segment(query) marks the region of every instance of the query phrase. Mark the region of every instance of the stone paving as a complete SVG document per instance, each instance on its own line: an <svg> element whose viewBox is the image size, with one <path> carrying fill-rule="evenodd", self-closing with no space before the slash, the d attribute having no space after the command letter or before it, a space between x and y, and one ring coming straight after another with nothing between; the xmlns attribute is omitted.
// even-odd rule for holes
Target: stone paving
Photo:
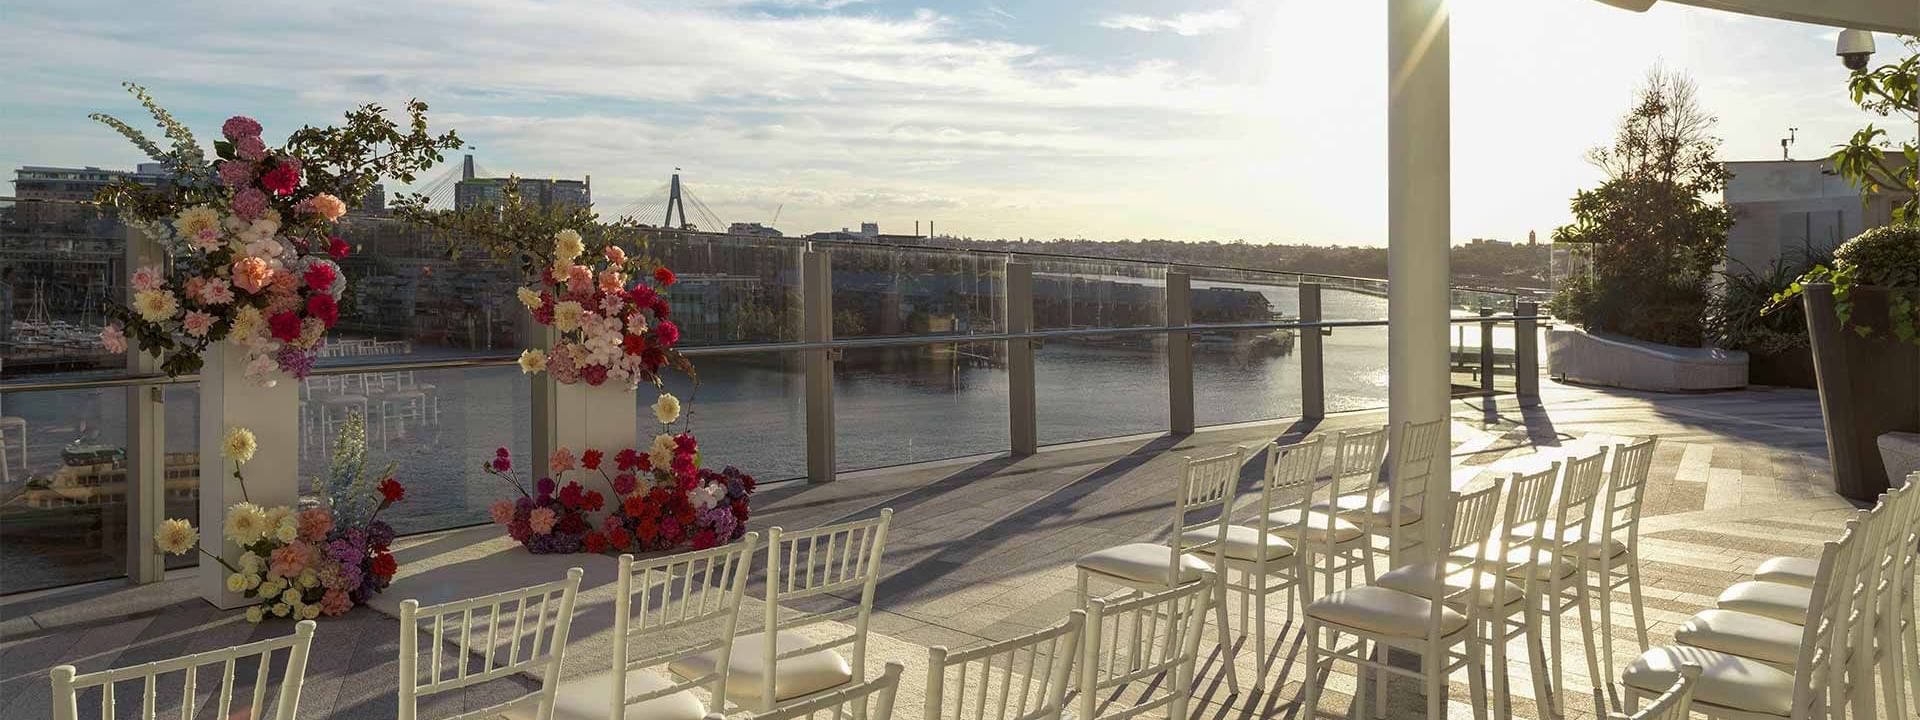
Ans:
<svg viewBox="0 0 1920 720"><path fill-rule="evenodd" d="M1074 604L1074 560L1085 553L1121 543L1164 538L1179 457L1298 439L1307 433L1385 422L1383 411L1336 415L1316 424L1280 422L1214 428L1186 437L1145 437L1053 447L1026 458L985 457L846 474L836 484L771 487L756 499L755 527L801 528L895 510L872 629L895 655L924 654L923 646L944 645L957 650L1057 623ZM1818 401L1812 391L1771 389L1697 395L1663 395L1547 384L1540 407L1521 408L1513 397L1463 399L1454 403L1455 483L1461 486L1635 437L1659 436L1642 527L1648 632L1653 643L1668 642L1675 627L1769 555L1814 555L1819 542L1834 537L1852 506L1830 493ZM252 627L193 598L184 581L147 586L96 585L0 600L0 718L43 718L48 711L46 668L64 661L92 671L284 633L282 626ZM392 717L394 704L396 621L359 608L322 626L300 712L302 718ZM1276 595L1268 615L1276 660L1264 683L1255 688L1253 652L1242 645L1232 654L1244 686L1231 694L1221 669L1227 654L1207 640L1193 718L1299 717L1305 655L1297 625ZM1567 717L1594 718L1594 700L1576 616L1566 615ZM441 717L525 691L528 681L516 678L444 697L421 717ZM1319 717L1350 717L1353 667L1336 663L1323 681ZM1616 642L1610 668L1623 667L1639 650L1622 592L1610 630ZM1517 715L1537 718L1524 652L1518 642L1509 652ZM1420 688L1412 680L1393 681L1388 718L1414 718L1424 714ZM1450 716L1472 717L1465 672L1452 677ZM1249 489L1264 461L1255 457L1242 477ZM898 711L918 717L920 693Z"/></svg>

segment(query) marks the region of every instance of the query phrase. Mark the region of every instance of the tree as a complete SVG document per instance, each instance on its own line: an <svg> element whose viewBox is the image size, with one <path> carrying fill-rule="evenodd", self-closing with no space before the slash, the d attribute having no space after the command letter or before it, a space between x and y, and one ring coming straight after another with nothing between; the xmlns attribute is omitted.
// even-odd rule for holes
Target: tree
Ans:
<svg viewBox="0 0 1920 720"><path fill-rule="evenodd" d="M1893 209L1893 222L1920 222L1920 145L1904 139L1897 150L1888 146L1886 130L1869 123L1831 156L1837 172L1864 193L1885 192L1904 192L1905 201ZM1853 71L1848 84L1852 99L1857 106L1883 117L1903 117L1909 129L1920 122L1920 36L1902 36L1901 41L1910 53L1904 59L1872 69L1863 68Z"/></svg>
<svg viewBox="0 0 1920 720"><path fill-rule="evenodd" d="M1606 172L1608 179L1597 188L1578 192L1570 205L1575 221L1554 231L1554 241L1591 247L1595 278L1591 287L1571 288L1554 304L1586 327L1671 345L1699 346L1703 338L1702 319L1715 266L1722 260L1733 213L1718 197L1727 184L1727 170L1715 159L1720 140L1711 133L1718 120L1699 105L1695 85L1686 75L1654 67L1636 93L1635 102L1622 119L1612 144L1590 150L1588 160Z"/></svg>

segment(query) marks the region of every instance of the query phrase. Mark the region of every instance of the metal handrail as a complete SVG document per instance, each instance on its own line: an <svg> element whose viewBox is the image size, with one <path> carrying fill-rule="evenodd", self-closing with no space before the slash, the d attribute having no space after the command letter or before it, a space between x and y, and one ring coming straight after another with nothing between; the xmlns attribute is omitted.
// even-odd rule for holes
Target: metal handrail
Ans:
<svg viewBox="0 0 1920 720"><path fill-rule="evenodd" d="M1086 328L1039 330L1017 333L958 334L853 338L824 341L802 341L698 346L682 348L681 353L689 357L712 357L761 353L892 347L1097 336L1158 334L1218 330L1252 330L1360 327L1387 327L1387 320L1326 320L1314 322L1255 322L1109 328ZM316 367L311 374L321 376L368 373L509 366L517 363L517 353L449 359L346 364ZM199 381L197 373L170 377L163 374L143 374L97 378L0 383L0 393L190 384ZM1521 316L1499 315L1450 318L1450 323L1471 324L1528 320L1545 321L1552 319L1541 315Z"/></svg>

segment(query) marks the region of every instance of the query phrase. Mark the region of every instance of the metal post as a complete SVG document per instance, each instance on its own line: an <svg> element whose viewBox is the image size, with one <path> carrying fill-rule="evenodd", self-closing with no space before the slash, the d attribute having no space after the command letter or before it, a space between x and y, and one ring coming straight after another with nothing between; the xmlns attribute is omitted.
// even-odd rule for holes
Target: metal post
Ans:
<svg viewBox="0 0 1920 720"><path fill-rule="evenodd" d="M1007 342L1009 385L1009 425L1011 450L1014 455L1031 455L1037 451L1037 420L1034 355L1034 340L1016 339ZM1031 265L1019 262L1008 262L1006 266L1005 311L1005 325L1008 333L1023 333L1032 331L1033 306Z"/></svg>
<svg viewBox="0 0 1920 720"><path fill-rule="evenodd" d="M1322 327L1302 327L1299 332L1302 409L1302 417L1306 419L1321 419L1325 417L1324 364ZM1321 295L1321 284L1304 282L1299 284L1299 321L1304 324L1316 323L1322 320Z"/></svg>
<svg viewBox="0 0 1920 720"><path fill-rule="evenodd" d="M1167 361L1169 376L1169 409L1170 431L1177 435L1191 434L1195 426L1191 335L1186 332L1170 332L1167 336ZM1168 271L1166 278L1166 320L1168 326L1185 326L1191 323L1190 276L1182 271Z"/></svg>
<svg viewBox="0 0 1920 720"><path fill-rule="evenodd" d="M156 550L152 540L166 514L164 388L157 385L137 385L125 387L126 447L126 520L127 574L130 582L138 584L164 581L165 556ZM165 263L166 255L162 247L131 226L124 229L126 267L129 272L138 267ZM142 351L133 343L129 343L126 358L127 373L144 374L159 372L159 360Z"/></svg>
<svg viewBox="0 0 1920 720"><path fill-rule="evenodd" d="M832 351L827 349L804 351L805 357L807 464L809 482L829 482L835 479L836 465ZM829 252L809 249L802 253L802 287L803 339L810 342L832 341L832 319L831 256Z"/></svg>
<svg viewBox="0 0 1920 720"><path fill-rule="evenodd" d="M1538 365L1538 334L1537 321L1530 318L1538 315L1538 304L1531 301L1519 301L1516 306L1515 314L1519 319L1515 320L1516 343L1515 354L1516 376L1516 393L1522 406L1534 406L1539 404Z"/></svg>
<svg viewBox="0 0 1920 720"><path fill-rule="evenodd" d="M1493 339L1494 322L1490 319L1493 311L1483 307L1477 312L1482 319L1479 326L1480 344L1480 385L1483 392L1490 393L1494 391L1494 379L1495 357Z"/></svg>

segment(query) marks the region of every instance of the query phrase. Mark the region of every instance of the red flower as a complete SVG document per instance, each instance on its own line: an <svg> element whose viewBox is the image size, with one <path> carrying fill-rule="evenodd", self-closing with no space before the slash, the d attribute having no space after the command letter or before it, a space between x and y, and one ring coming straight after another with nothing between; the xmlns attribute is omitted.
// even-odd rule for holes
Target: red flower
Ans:
<svg viewBox="0 0 1920 720"><path fill-rule="evenodd" d="M652 333L663 347L672 347L680 338L680 330L672 321L662 320L653 326Z"/></svg>
<svg viewBox="0 0 1920 720"><path fill-rule="evenodd" d="M691 545L693 550L703 550L711 548L718 545L716 535L711 529L704 529L694 534Z"/></svg>
<svg viewBox="0 0 1920 720"><path fill-rule="evenodd" d="M622 502L622 511L629 516L637 518L642 517L646 514L647 504L647 495L632 495L624 498Z"/></svg>
<svg viewBox="0 0 1920 720"><path fill-rule="evenodd" d="M392 554L383 552L375 555L372 560L371 571L377 576L385 578L393 576L397 571L397 562Z"/></svg>
<svg viewBox="0 0 1920 720"><path fill-rule="evenodd" d="M628 296L630 301L633 305L645 307L654 303L658 297L654 290L644 285L636 285L628 291Z"/></svg>
<svg viewBox="0 0 1920 720"><path fill-rule="evenodd" d="M284 342L294 342L301 336L301 319L296 313L289 311L275 314L269 318L269 328L273 337Z"/></svg>
<svg viewBox="0 0 1920 720"><path fill-rule="evenodd" d="M558 493L558 498L562 504L568 508L578 508L584 503L585 499L582 486L575 482L570 482Z"/></svg>
<svg viewBox="0 0 1920 720"><path fill-rule="evenodd" d="M585 548L588 552L595 553L603 553L609 548L609 541L607 537L598 531L592 531L587 533L584 539Z"/></svg>
<svg viewBox="0 0 1920 720"><path fill-rule="evenodd" d="M643 542L651 542L659 536L659 528L653 518L649 517L644 517L640 521L636 529L636 536Z"/></svg>
<svg viewBox="0 0 1920 720"><path fill-rule="evenodd" d="M666 357L664 351L656 347L649 347L641 353L642 362L650 372L656 372L664 365Z"/></svg>
<svg viewBox="0 0 1920 720"><path fill-rule="evenodd" d="M602 451L595 449L586 449L580 457L580 465L585 468L591 470L598 470L603 457Z"/></svg>
<svg viewBox="0 0 1920 720"><path fill-rule="evenodd" d="M631 534L623 527L617 527L607 532L606 536L610 544L616 549L624 551L630 548L632 540Z"/></svg>
<svg viewBox="0 0 1920 720"><path fill-rule="evenodd" d="M586 522L583 516L578 512L566 514L559 522L556 527L559 532L571 534L583 532L587 529Z"/></svg>
<svg viewBox="0 0 1920 720"><path fill-rule="evenodd" d="M604 496L596 491L588 491L585 496L583 504L584 508L590 512L598 512L604 505Z"/></svg>
<svg viewBox="0 0 1920 720"><path fill-rule="evenodd" d="M390 503L402 501L405 496L405 486L392 477L387 477L379 483L378 488L386 502Z"/></svg>
<svg viewBox="0 0 1920 720"><path fill-rule="evenodd" d="M626 355L639 355L643 353L646 347L645 339L643 335L626 334L622 341L622 348Z"/></svg>
<svg viewBox="0 0 1920 720"><path fill-rule="evenodd" d="M668 287L676 282L676 276L671 270L665 267L659 267L654 270L653 277L663 287Z"/></svg>
<svg viewBox="0 0 1920 720"><path fill-rule="evenodd" d="M332 265L316 262L310 265L303 275L308 287L315 291L326 291L338 277Z"/></svg>
<svg viewBox="0 0 1920 720"><path fill-rule="evenodd" d="M608 372L604 365L589 365L580 369L581 378L585 380L590 386L600 386L607 380Z"/></svg>
<svg viewBox="0 0 1920 720"><path fill-rule="evenodd" d="M308 296L307 309L308 314L321 320L326 327L330 328L335 325L338 319L338 307L333 298L328 294L320 293Z"/></svg>
<svg viewBox="0 0 1920 720"><path fill-rule="evenodd" d="M698 447L697 439L690 433L682 432L673 437L676 454L690 454L696 452Z"/></svg>
<svg viewBox="0 0 1920 720"><path fill-rule="evenodd" d="M616 456L616 464L619 470L624 471L630 471L643 468L639 458L645 457L632 448L621 450Z"/></svg>
<svg viewBox="0 0 1920 720"><path fill-rule="evenodd" d="M650 304L650 308L657 319L666 319L670 313L670 305L663 299L657 298Z"/></svg>
<svg viewBox="0 0 1920 720"><path fill-rule="evenodd" d="M297 162L289 160L283 160L277 164L260 179L263 187L277 195L284 196L292 194L300 182L300 170Z"/></svg>

